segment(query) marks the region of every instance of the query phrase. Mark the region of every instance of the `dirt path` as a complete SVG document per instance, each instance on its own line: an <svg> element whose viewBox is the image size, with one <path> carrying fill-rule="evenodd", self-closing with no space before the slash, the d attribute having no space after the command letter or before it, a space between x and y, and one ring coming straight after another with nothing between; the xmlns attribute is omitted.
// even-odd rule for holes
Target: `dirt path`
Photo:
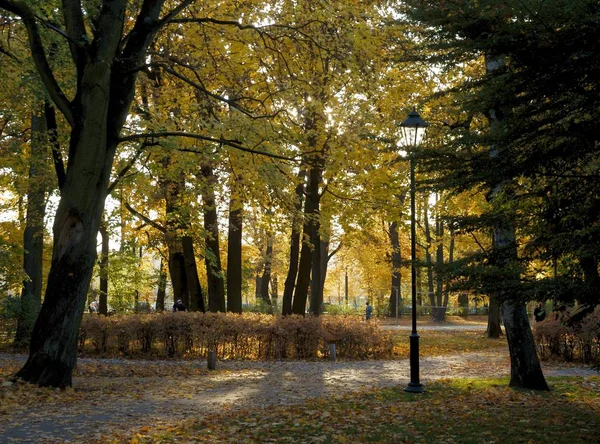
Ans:
<svg viewBox="0 0 600 444"><path fill-rule="evenodd" d="M35 406L18 406L0 417L0 442L88 442L108 436L116 430L123 432L158 423L169 424L191 417L197 418L205 413L227 409L250 408L299 403L308 398L333 396L372 387L403 386L408 383L409 365L407 359L402 361L320 362L218 362L217 370L210 372L204 370L205 362L177 363L179 373L189 370L191 376L177 377L105 377L75 377L73 390L64 396L58 394L51 403ZM509 372L509 361L504 351L475 353L420 359L422 384L435 379L456 377L506 376ZM590 370L575 367L566 369L546 367L545 375L566 374L596 374ZM103 365L128 366L128 361L110 360L106 361L96 360ZM156 361L142 362L136 360L134 366L157 365ZM0 366L10 359L21 359L16 357L0 356ZM173 362L162 362L161 366L171 366ZM80 360L84 363L94 364L94 360Z"/></svg>

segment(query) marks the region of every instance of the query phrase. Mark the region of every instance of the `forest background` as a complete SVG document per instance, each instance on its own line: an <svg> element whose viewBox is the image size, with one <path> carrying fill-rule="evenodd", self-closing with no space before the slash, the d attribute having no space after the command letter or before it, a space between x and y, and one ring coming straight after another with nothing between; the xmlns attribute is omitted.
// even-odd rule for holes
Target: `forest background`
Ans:
<svg viewBox="0 0 600 444"><path fill-rule="evenodd" d="M283 314L322 314L324 301L359 294L374 302L379 315L393 314L399 294L408 294L408 159L417 162L419 292L442 321L451 295L466 292L488 299L492 325L499 326L500 305L510 344L517 336L532 344L524 303L534 300L580 305L573 322L593 310L598 302L598 171L596 58L598 6L592 1L445 2L166 2L26 2L2 0L0 100L3 212L0 264L3 302L19 293L17 341L27 345L34 329L41 340L30 344L31 358L20 376L47 385L68 385L70 380L39 369L74 366L77 329L88 303L97 299L100 312L165 308L167 275L174 295L192 311L242 311L243 295L256 297L268 311L276 297ZM414 106L430 124L426 140L418 147L398 147L398 124ZM88 291L94 275L99 285Z"/></svg>

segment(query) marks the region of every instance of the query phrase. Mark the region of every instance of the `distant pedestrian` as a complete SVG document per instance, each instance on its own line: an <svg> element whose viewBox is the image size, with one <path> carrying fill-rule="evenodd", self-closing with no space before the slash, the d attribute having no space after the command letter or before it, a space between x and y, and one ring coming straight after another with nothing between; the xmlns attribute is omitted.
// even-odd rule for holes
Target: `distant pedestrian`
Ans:
<svg viewBox="0 0 600 444"><path fill-rule="evenodd" d="M535 322L541 322L545 319L546 315L546 313L544 307L542 303L539 303L537 307L534 310L534 316Z"/></svg>
<svg viewBox="0 0 600 444"><path fill-rule="evenodd" d="M177 299L173 306L173 312L183 311L187 311L187 309L185 305L183 304L182 299Z"/></svg>
<svg viewBox="0 0 600 444"><path fill-rule="evenodd" d="M370 320L373 311L372 307L368 301L366 303L365 319L368 320L366 321Z"/></svg>
<svg viewBox="0 0 600 444"><path fill-rule="evenodd" d="M99 302L96 300L95 300L91 302L88 307L89 313L98 313L99 311Z"/></svg>

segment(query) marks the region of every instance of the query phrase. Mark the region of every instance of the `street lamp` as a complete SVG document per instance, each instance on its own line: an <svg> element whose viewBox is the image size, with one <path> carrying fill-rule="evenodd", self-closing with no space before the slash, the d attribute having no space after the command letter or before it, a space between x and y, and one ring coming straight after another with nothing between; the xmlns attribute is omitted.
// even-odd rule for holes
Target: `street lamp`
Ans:
<svg viewBox="0 0 600 444"><path fill-rule="evenodd" d="M408 385L404 390L408 392L417 393L421 393L425 391L420 381L419 366L419 336L417 332L417 314L416 307L417 303L416 264L416 240L415 195L416 191L415 170L415 163L414 156L410 156L410 178L411 232L411 288L412 310L412 328L410 338L410 381ZM409 114L407 119L400 123L401 133L401 138L400 143L405 147L411 147L416 148L424 137L425 129L428 125L420 116L414 108Z"/></svg>

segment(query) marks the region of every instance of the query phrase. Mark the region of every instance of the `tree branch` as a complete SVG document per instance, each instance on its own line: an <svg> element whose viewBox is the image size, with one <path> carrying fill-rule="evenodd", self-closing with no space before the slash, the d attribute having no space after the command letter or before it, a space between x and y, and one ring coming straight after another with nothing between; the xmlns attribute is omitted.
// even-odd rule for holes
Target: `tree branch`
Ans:
<svg viewBox="0 0 600 444"><path fill-rule="evenodd" d="M242 145L240 141L230 139L214 138L197 134L175 131L171 131L169 132L143 133L144 134L133 134L126 136L122 136L119 140L122 142L151 138L177 137L193 138L192 139L202 140L221 145L225 145L241 151L265 156L278 159L295 162L301 160L298 158L294 158L275 154L264 151L248 148ZM178 149L181 151L199 153L198 151L187 149Z"/></svg>
<svg viewBox="0 0 600 444"><path fill-rule="evenodd" d="M139 212L132 207L128 202L125 202L125 207L135 216L141 219L149 225L150 225L162 233L166 233L166 229L163 226L144 215Z"/></svg>
<svg viewBox="0 0 600 444"><path fill-rule="evenodd" d="M24 1L18 0L0 0L0 8L1 8L13 13L22 19L27 31L32 57L37 71L48 93L53 101L64 116L69 124L73 126L75 122L72 108L70 103L58 84L48 63L38 27L35 20L35 15L28 5Z"/></svg>
<svg viewBox="0 0 600 444"><path fill-rule="evenodd" d="M120 180L124 178L128 172L139 158L146 147L154 144L145 142L139 146L134 155L129 161L125 167L118 173L114 181L109 185L107 190L107 194L110 194L118 184Z"/></svg>
<svg viewBox="0 0 600 444"><path fill-rule="evenodd" d="M164 71L181 80L212 98L225 103L231 107L239 111L243 114L253 119L263 119L276 117L280 112L279 110L274 114L256 116L246 109L238 104L236 99L228 99L220 95L211 92L201 84L194 81L163 64L154 64L160 67Z"/></svg>
<svg viewBox="0 0 600 444"><path fill-rule="evenodd" d="M83 18L81 0L63 0L63 15L67 32L66 37L69 43L71 54L80 77L85 59L84 45L81 44L87 41L87 35L85 30L85 26ZM62 32L52 25L46 25L59 32Z"/></svg>

